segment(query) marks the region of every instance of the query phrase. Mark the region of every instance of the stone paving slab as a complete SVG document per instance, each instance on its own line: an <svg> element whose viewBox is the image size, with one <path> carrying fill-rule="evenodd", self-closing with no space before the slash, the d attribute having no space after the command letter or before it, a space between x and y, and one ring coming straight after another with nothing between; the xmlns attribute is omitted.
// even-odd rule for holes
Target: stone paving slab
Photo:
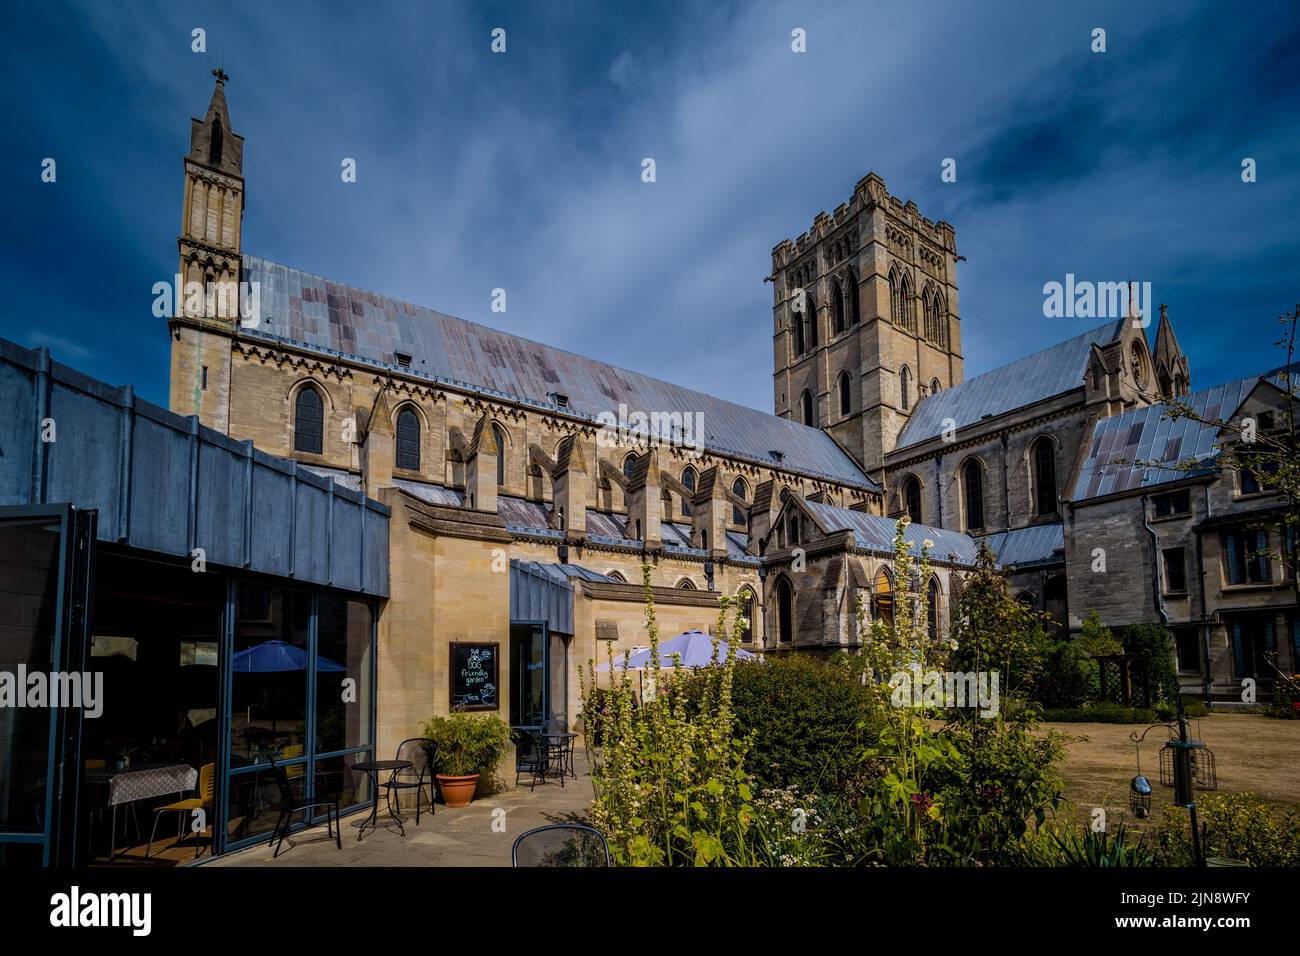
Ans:
<svg viewBox="0 0 1300 956"><path fill-rule="evenodd" d="M368 815L368 809L343 818L343 847L338 850L322 825L294 835L295 847L285 846L278 859L272 859L272 848L263 843L211 861L208 866L269 866L273 867L334 866L440 866L459 867L510 866L512 842L527 829L562 822L584 822L593 793L585 755L579 746L574 760L577 779L568 778L563 785L551 778L530 792L526 775L519 788L476 798L468 807L452 810L438 803L433 816L422 808L420 825L415 824L413 807L402 807L406 836L401 836L395 824L379 830L367 828L364 838L358 842L357 827ZM504 811L504 831L493 823L501 818L497 811ZM380 819L384 819L385 809L381 796Z"/></svg>

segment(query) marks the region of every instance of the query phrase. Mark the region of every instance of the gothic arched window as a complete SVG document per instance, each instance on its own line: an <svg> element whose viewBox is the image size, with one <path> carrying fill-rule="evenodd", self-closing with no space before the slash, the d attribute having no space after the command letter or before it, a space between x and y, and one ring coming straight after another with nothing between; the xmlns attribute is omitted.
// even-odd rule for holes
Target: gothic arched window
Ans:
<svg viewBox="0 0 1300 956"><path fill-rule="evenodd" d="M873 618L891 626L893 622L893 603L892 582L885 569L881 568L877 575L872 592L872 614Z"/></svg>
<svg viewBox="0 0 1300 956"><path fill-rule="evenodd" d="M818 338L817 305L812 295L805 290L805 305L807 325L807 339L809 348L815 350L819 343Z"/></svg>
<svg viewBox="0 0 1300 956"><path fill-rule="evenodd" d="M851 413L851 380L847 371L842 371L838 377L837 386L839 394L839 410L841 416L845 416Z"/></svg>
<svg viewBox="0 0 1300 956"><path fill-rule="evenodd" d="M396 428L396 467L419 471L421 450L420 443L420 425L418 415L409 407L401 410L398 414Z"/></svg>
<svg viewBox="0 0 1300 956"><path fill-rule="evenodd" d="M937 378L932 378L930 385L930 392L932 395L938 393L941 389L941 384Z"/></svg>
<svg viewBox="0 0 1300 956"><path fill-rule="evenodd" d="M747 487L745 481L738 476L733 483L732 488L732 492L739 497L743 499L747 499ZM745 510L738 505L733 504L733 523L744 525L747 520L747 515Z"/></svg>
<svg viewBox="0 0 1300 956"><path fill-rule="evenodd" d="M838 280L832 280L831 291L831 297L833 328L834 334L841 334L845 329L845 304L843 291Z"/></svg>
<svg viewBox="0 0 1300 956"><path fill-rule="evenodd" d="M324 403L318 390L312 385L306 385L298 393L295 403L294 450L314 454L323 454Z"/></svg>
<svg viewBox="0 0 1300 956"><path fill-rule="evenodd" d="M681 479L682 485L692 494L696 491L696 474L693 468L688 467L682 472ZM684 497L682 500L682 507L681 512L683 517L688 517L692 515L691 505L689 499Z"/></svg>
<svg viewBox="0 0 1300 956"><path fill-rule="evenodd" d="M806 352L804 335L805 321L805 311L793 311L791 321L791 329L793 338L792 345L793 357L801 356ZM805 310L808 300L806 292L798 292L799 299Z"/></svg>
<svg viewBox="0 0 1300 956"><path fill-rule="evenodd" d="M626 479L631 479L636 462L636 454L628 454L625 458L622 464L622 471Z"/></svg>
<svg viewBox="0 0 1300 956"><path fill-rule="evenodd" d="M900 371L900 402L902 410L906 411L910 408L911 400L911 374L910 369L904 365Z"/></svg>
<svg viewBox="0 0 1300 956"><path fill-rule="evenodd" d="M506 460L507 440L503 429L494 422L491 426L493 437L497 446L496 481L498 487L504 486L506 482Z"/></svg>
<svg viewBox="0 0 1300 956"><path fill-rule="evenodd" d="M1033 463L1036 513L1040 515L1052 515L1058 511L1056 480L1055 449L1051 440L1045 436L1038 439L1033 447L1031 459Z"/></svg>
<svg viewBox="0 0 1300 956"><path fill-rule="evenodd" d="M984 506L983 469L978 461L972 460L966 463L962 470L962 480L966 520L966 527L968 531L980 530L984 529Z"/></svg>
<svg viewBox="0 0 1300 956"><path fill-rule="evenodd" d="M801 415L803 424L812 427L816 427L816 422L814 405L812 395L810 391L806 390L801 394Z"/></svg>
<svg viewBox="0 0 1300 956"><path fill-rule="evenodd" d="M930 577L927 587L927 628L929 640L937 641L938 637L939 610L940 590L936 578Z"/></svg>
<svg viewBox="0 0 1300 956"><path fill-rule="evenodd" d="M846 277L848 287L846 291L848 300L848 314L850 327L860 323L860 306L858 284L855 273L851 269Z"/></svg>
<svg viewBox="0 0 1300 956"><path fill-rule="evenodd" d="M904 502L906 511L911 520L918 524L922 522L922 510L921 487L918 479L910 476L904 486Z"/></svg>
<svg viewBox="0 0 1300 956"><path fill-rule="evenodd" d="M793 605L794 601L793 590L788 579L782 576L777 585L778 625L778 633L779 643L788 644L792 643L793 633Z"/></svg>
<svg viewBox="0 0 1300 956"><path fill-rule="evenodd" d="M746 622L741 634L741 642L746 644L753 643L753 613L755 605L755 596L752 590L747 587L742 589L738 597L738 613Z"/></svg>

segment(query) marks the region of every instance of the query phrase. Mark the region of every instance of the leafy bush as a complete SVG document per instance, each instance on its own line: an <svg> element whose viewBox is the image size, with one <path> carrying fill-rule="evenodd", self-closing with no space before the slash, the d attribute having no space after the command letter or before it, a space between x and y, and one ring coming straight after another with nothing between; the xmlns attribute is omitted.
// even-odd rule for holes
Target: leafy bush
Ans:
<svg viewBox="0 0 1300 956"><path fill-rule="evenodd" d="M854 790L860 767L858 752L875 734L870 726L860 726L870 695L861 680L861 668L846 654L826 662L806 654L770 656L763 662L741 662L736 666L732 688L732 702L736 725L753 735L744 766L759 788L777 790L792 787L799 791L832 793ZM695 702L702 698L705 674L691 680L688 692Z"/></svg>
<svg viewBox="0 0 1300 956"><path fill-rule="evenodd" d="M1290 681L1279 678L1274 681L1272 706L1268 712L1270 716L1285 719L1300 719L1300 674L1296 674Z"/></svg>
<svg viewBox="0 0 1300 956"><path fill-rule="evenodd" d="M1119 654L1123 651L1122 645L1114 636L1112 631L1102 623L1099 613L1094 609L1087 614L1082 622L1080 633L1076 639L1076 644L1085 655L1092 658Z"/></svg>
<svg viewBox="0 0 1300 956"><path fill-rule="evenodd" d="M1133 835L1122 822L1110 830L1095 831L1088 827L1069 825L1047 824L1026 835L1012 847L1009 860L1015 865L1038 867L1147 867L1155 865L1156 855L1141 834Z"/></svg>
<svg viewBox="0 0 1300 956"><path fill-rule="evenodd" d="M422 736L433 740L437 747L437 773L449 776L465 776L475 774L490 774L500 761L511 741L510 727L495 714L473 715L458 711L446 716L433 716L423 725Z"/></svg>
<svg viewBox="0 0 1300 956"><path fill-rule="evenodd" d="M1175 702L1179 690L1176 664L1174 656L1172 638L1166 629L1158 625L1139 624L1126 627L1123 638L1123 653L1134 656L1143 662L1148 669L1151 683L1152 702Z"/></svg>
<svg viewBox="0 0 1300 956"><path fill-rule="evenodd" d="M1198 817L1205 831L1205 856L1239 860L1261 867L1300 867L1300 804L1279 810L1261 800L1251 792L1232 794L1215 794L1198 797ZM1193 862L1189 814L1185 809L1167 808L1155 835L1155 851L1158 866L1191 866Z"/></svg>
<svg viewBox="0 0 1300 956"><path fill-rule="evenodd" d="M1076 707L1098 699L1100 688L1099 664L1085 654L1075 641L1066 639L1050 643L1046 646L1043 673L1033 691L1033 698L1049 708L1067 708Z"/></svg>
<svg viewBox="0 0 1300 956"><path fill-rule="evenodd" d="M1076 707L1044 709L1043 720L1050 722L1084 722L1126 724L1148 724L1155 723L1157 719L1156 711L1152 709L1129 707L1111 702L1102 701Z"/></svg>

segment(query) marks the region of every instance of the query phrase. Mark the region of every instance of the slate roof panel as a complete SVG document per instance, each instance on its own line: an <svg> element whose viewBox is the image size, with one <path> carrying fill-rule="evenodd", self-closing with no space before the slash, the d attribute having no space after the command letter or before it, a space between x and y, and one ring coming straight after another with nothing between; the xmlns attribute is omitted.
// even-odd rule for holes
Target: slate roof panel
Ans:
<svg viewBox="0 0 1300 956"><path fill-rule="evenodd" d="M819 523L829 531L853 530L856 547L893 553L896 519L815 502L804 502ZM913 554L919 555L922 543L927 538L935 543L930 555L937 560L952 560L956 563L973 565L978 551L978 543L968 535L944 529L912 523L906 528L905 539L909 542Z"/></svg>
<svg viewBox="0 0 1300 956"><path fill-rule="evenodd" d="M1072 500L1080 501L1175 481L1209 469L1218 453L1217 444L1218 427L1204 424L1189 418L1168 418L1164 404L1157 404L1100 420L1094 425L1092 437L1073 490ZM1214 420L1233 413L1262 377L1256 374L1192 393L1183 400L1199 417ZM1263 376L1279 382L1282 369ZM1202 467L1190 468L1196 462Z"/></svg>
<svg viewBox="0 0 1300 956"><path fill-rule="evenodd" d="M1083 386L1091 345L1111 342L1118 336L1123 320L1117 320L995 369L923 398L919 401L899 436L896 448L902 448L922 442L942 433L946 419L952 419L959 428L977 423L985 416L996 416Z"/></svg>
<svg viewBox="0 0 1300 956"><path fill-rule="evenodd" d="M262 321L257 329L244 330L249 336L288 340L306 347L366 362L395 367L397 351L412 355L410 372L545 407L554 407L547 394L558 392L569 396L569 411L592 418L603 412L617 414L621 402L631 411L700 414L703 444L712 450L770 464L772 450L782 451L784 467L859 487L880 489L825 432L687 388L424 308L349 286L250 255L243 256L244 280L260 284Z"/></svg>
<svg viewBox="0 0 1300 956"><path fill-rule="evenodd" d="M1004 567L1042 562L1057 559L1063 560L1064 539L1062 523L1052 523L1016 529L991 535L981 539L994 554L999 565Z"/></svg>

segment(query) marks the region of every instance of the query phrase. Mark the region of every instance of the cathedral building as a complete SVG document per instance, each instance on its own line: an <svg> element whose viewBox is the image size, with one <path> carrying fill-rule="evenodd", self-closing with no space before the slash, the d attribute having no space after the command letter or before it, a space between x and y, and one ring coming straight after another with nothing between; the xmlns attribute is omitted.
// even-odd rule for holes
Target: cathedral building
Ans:
<svg viewBox="0 0 1300 956"><path fill-rule="evenodd" d="M719 593L734 597L749 620L745 643L767 653L852 647L859 641L853 607L861 597L872 615L890 614L895 587L926 587L934 632L946 631L963 575L986 544L1008 572L1019 597L1049 615L1066 634L1094 607L1116 626L1148 620L1176 625L1185 680L1230 684L1247 652L1296 625L1277 601L1270 639L1234 633L1185 562L1181 578L1162 565L1175 545L1230 506L1212 507L1221 468L1183 479L1174 447L1141 446L1171 467L1109 489L1099 449L1128 422L1164 437L1162 400L1192 398L1190 367L1162 305L1153 348L1135 315L1064 336L1058 344L972 378L964 377L955 229L893 196L874 172L859 181L850 200L772 250L774 415L261 258L243 246L244 138L234 131L220 72L207 112L192 121L178 249L180 274L211 292L186 300L171 321L171 409L390 507L390 595L379 619L380 750L406 736L427 715L458 704L450 647L469 642L497 645L503 665L497 682L503 716L517 725L578 718L578 667L644 644L642 566L648 564L663 631L713 628ZM1155 482L1209 486L1209 497L1150 539L1135 533ZM897 518L907 515L909 540L934 542L932 578L925 582L893 582L888 565ZM1112 535L1110 573L1092 575L1091 544ZM1240 384L1219 395L1218 412L1258 391ZM1153 574L1185 590L1156 593ZM255 317L240 308L252 287ZM1208 562L1218 545L1197 552Z"/></svg>

